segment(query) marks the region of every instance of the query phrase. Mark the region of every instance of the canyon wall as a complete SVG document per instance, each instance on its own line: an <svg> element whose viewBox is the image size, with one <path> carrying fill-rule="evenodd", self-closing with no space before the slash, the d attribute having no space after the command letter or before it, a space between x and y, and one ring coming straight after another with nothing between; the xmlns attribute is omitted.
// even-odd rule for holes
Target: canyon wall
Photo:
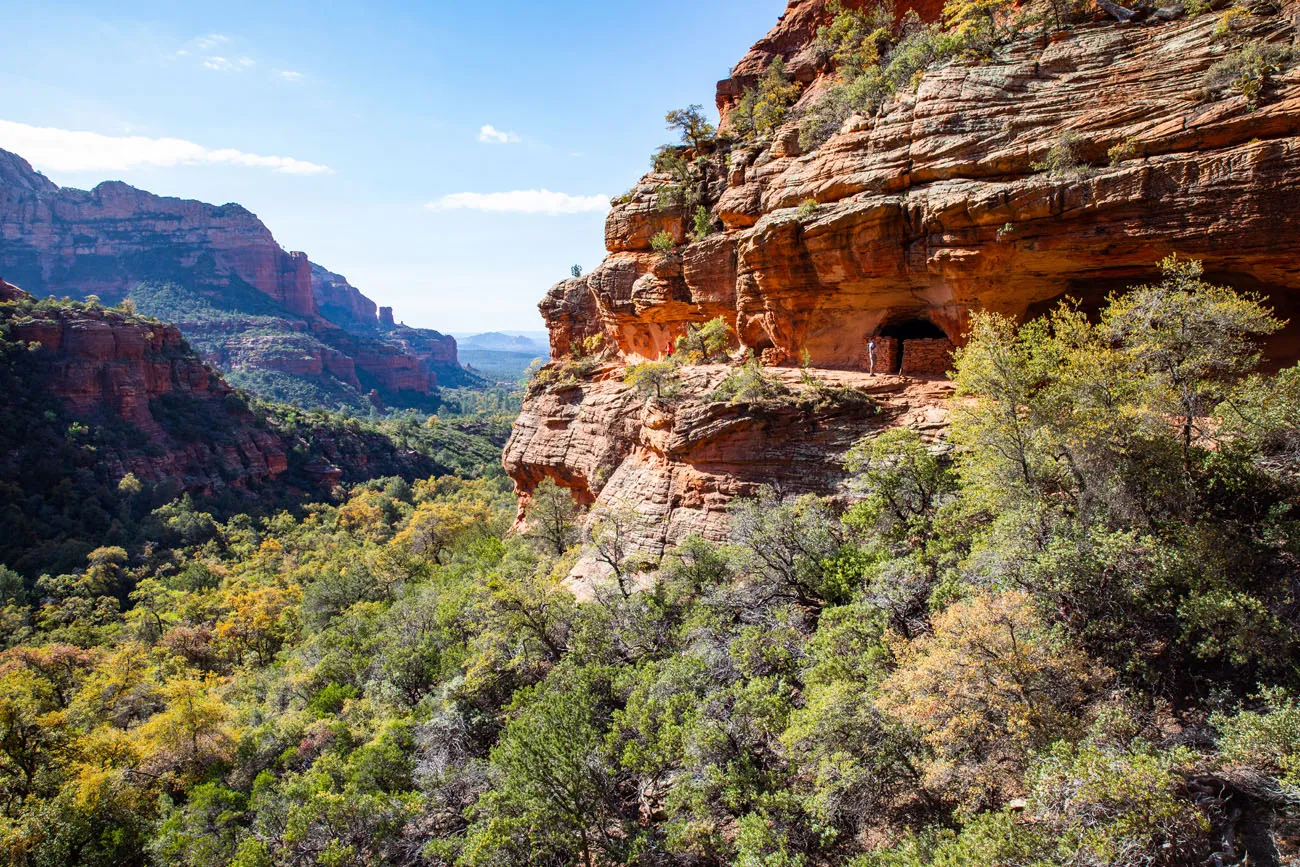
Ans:
<svg viewBox="0 0 1300 867"><path fill-rule="evenodd" d="M35 386L53 404L61 404L72 418L90 424L127 425L133 432L127 448L102 450L99 466L116 479L130 472L145 481L177 480L185 490L210 493L223 488L243 488L276 478L288 468L288 445L257 420L232 389L188 348L176 326L155 322L103 307L38 306L17 309L0 306L0 324L7 340L24 344L35 371ZM26 294L0 280L0 301L21 302ZM188 435L191 429L201 432L201 436Z"/></svg>
<svg viewBox="0 0 1300 867"><path fill-rule="evenodd" d="M460 371L454 339L429 329L409 329L419 335L408 341L389 340L380 328L376 304L339 275L309 261L305 253L284 251L258 217L238 204L216 205L155 195L119 182L105 182L88 191L57 187L17 155L0 150L0 273L38 296L97 296L110 305L136 294L141 283L174 283L189 294L180 302L156 311L140 301L141 310L179 321L184 332L215 363L234 369L275 371L294 377L379 389L392 403L407 395L422 399L436 393L439 372L454 379ZM419 342L420 352L407 348Z"/></svg>
<svg viewBox="0 0 1300 867"><path fill-rule="evenodd" d="M1218 33L1219 14L1159 15L1124 24L1099 19L1049 35L1025 33L984 61L955 61L931 68L873 115L852 115L827 142L803 154L797 122L785 123L767 142L742 142L698 154L704 199L718 231L700 240L688 237L688 214L658 203L671 175L650 173L613 203L606 225L607 259L588 275L556 284L539 305L550 331L556 371L588 337L605 341L604 363L564 388L533 389L504 458L526 511L529 493L545 477L569 486L585 503L632 503L643 516L643 547L655 551L691 530L722 536L727 501L763 482L790 492L835 490L844 446L881 424L934 423L941 413L943 353L961 340L970 312L983 308L1023 319L1068 294L1092 306L1110 292L1157 276L1156 263L1170 253L1203 260L1209 279L1263 293L1283 317L1300 318L1300 67L1274 74L1256 104L1230 92L1206 94L1206 71L1236 49ZM868 382L879 412L858 414L812 409L795 416L766 417L756 408L727 408L726 436L720 436L708 392L716 383L688 376L670 422L621 382L624 365L663 357L688 325L721 316L734 330L739 348L774 366L805 364L816 381L861 385L871 337L893 354ZM716 89L725 128L740 96L778 54L804 91L792 118L824 92L835 72L810 42L829 16L823 0L794 0L782 20ZM1250 38L1280 47L1295 43L1295 5L1251 24ZM1268 347L1274 360L1295 359L1300 349L1294 326ZM1054 172L1039 167L1067 140L1080 163ZM650 239L664 231L680 246L668 255L652 252ZM816 442L812 457L789 458L791 443ZM933 21L937 6L917 3L916 14Z"/></svg>

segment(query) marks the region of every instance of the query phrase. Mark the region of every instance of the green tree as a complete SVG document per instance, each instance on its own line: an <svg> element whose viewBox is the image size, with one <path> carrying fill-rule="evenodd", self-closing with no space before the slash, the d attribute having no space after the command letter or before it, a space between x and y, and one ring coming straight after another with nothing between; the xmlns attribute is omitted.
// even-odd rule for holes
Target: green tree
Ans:
<svg viewBox="0 0 1300 867"><path fill-rule="evenodd" d="M733 345L733 333L723 317L719 316L701 324L693 323L688 324L685 334L678 337L675 343L676 357L686 363L696 364L726 361Z"/></svg>
<svg viewBox="0 0 1300 867"><path fill-rule="evenodd" d="M614 860L625 844L614 802L615 780L608 765L603 741L607 718L596 693L581 677L570 675L521 692L515 700L513 716L491 756L491 764L500 776L498 784L477 804L463 859L469 865L506 863L527 864L570 854L578 856L586 867Z"/></svg>
<svg viewBox="0 0 1300 867"><path fill-rule="evenodd" d="M649 361L627 366L624 373L624 382L633 387L641 394L651 396L657 399L674 398L680 391L681 383L678 365L671 358L657 361Z"/></svg>
<svg viewBox="0 0 1300 867"><path fill-rule="evenodd" d="M665 118L668 130L679 131L683 143L689 145L698 153L702 152L705 146L712 141L715 131L714 126L705 118L702 105L694 104L682 109L669 111Z"/></svg>
<svg viewBox="0 0 1300 867"><path fill-rule="evenodd" d="M554 480L547 478L535 487L529 499L528 518L528 532L543 548L556 556L562 556L578 539L577 522L582 513L574 499L571 491L557 484Z"/></svg>
<svg viewBox="0 0 1300 867"><path fill-rule="evenodd" d="M769 138L784 121L788 110L798 97L799 87L789 79L783 57L777 56L771 62L754 87L746 90L733 112L732 125L743 137L763 139Z"/></svg>
<svg viewBox="0 0 1300 867"><path fill-rule="evenodd" d="M1134 372L1142 378L1145 399L1150 410L1179 418L1184 462L1189 469L1193 439L1204 432L1199 424L1233 387L1259 364L1259 340L1281 328L1284 323L1273 316L1258 296L1241 294L1203 281L1201 262L1180 260L1173 253L1159 264L1164 278L1159 284L1141 286L1111 300L1104 312L1099 332L1103 340L1115 341Z"/></svg>

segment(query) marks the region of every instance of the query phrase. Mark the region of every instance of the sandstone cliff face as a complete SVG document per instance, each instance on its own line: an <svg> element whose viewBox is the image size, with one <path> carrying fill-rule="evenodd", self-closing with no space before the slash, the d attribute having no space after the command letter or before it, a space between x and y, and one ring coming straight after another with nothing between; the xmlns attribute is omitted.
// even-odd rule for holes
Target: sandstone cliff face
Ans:
<svg viewBox="0 0 1300 867"><path fill-rule="evenodd" d="M8 325L8 339L29 344L45 392L65 405L72 417L90 423L126 423L139 433L129 452L103 454L109 472L117 479L129 472L146 481L179 480L186 490L211 492L224 487L244 487L273 479L288 468L287 449L279 437L256 423L246 408L233 398L233 390L188 350L177 327L141 319L103 307L69 308L33 308L29 310L0 310L0 325ZM203 427L203 439L177 436L177 424L191 423ZM0 300L20 301L26 294L0 281Z"/></svg>
<svg viewBox="0 0 1300 867"><path fill-rule="evenodd" d="M786 472L787 449L762 447L787 435L786 422L741 415L732 426L756 431L707 450L655 448L632 395L619 382L619 365L662 356L688 325L722 315L742 344L772 365L808 361L819 377L852 377L867 367L867 340L877 337L884 372L941 373L945 348L959 344L971 310L987 309L1025 318L1067 294L1093 303L1112 290L1156 276L1155 262L1172 252L1203 260L1212 279L1265 293L1284 317L1300 313L1300 70L1279 74L1257 107L1239 95L1207 99L1201 93L1203 75L1231 49L1214 35L1217 14L1189 19L1124 25L1098 21L1050 37L1023 36L985 63L955 62L926 71L916 88L887 103L877 115L851 117L836 135L812 153L800 154L796 124L786 124L769 142L733 147L727 157L711 155L707 203L724 230L666 257L650 252L650 238L665 230L680 243L687 237L684 215L657 207L657 192L670 177L650 174L614 205L607 220L608 259L588 275L555 285L540 305L557 359L590 335L604 335L613 367L566 394L538 394L527 400L505 459L524 500L541 478L553 477L599 504L617 496L666 505L645 507L647 548L697 527L718 532L720 503L758 482L776 480L792 491L834 489L835 472ZM781 22L717 88L723 116L778 53L805 90L805 104L826 82L808 43L827 14L823 0L794 0ZM827 415L821 456L832 465L844 444L871 429L876 420ZM1034 170L1066 132L1076 136L1085 168L1054 174ZM889 377L899 418L928 417L923 405L935 397ZM1293 10L1257 27L1254 37L1280 45L1294 41ZM1300 356L1294 329L1270 347L1278 359ZM709 497L695 497L683 479L710 476ZM689 410L673 426L710 425ZM918 3L917 13L932 20L939 7ZM700 387L687 385L688 401L701 398Z"/></svg>
<svg viewBox="0 0 1300 867"><path fill-rule="evenodd" d="M96 296L115 304L142 282L174 282L222 302L221 307L261 317L261 337L245 337L245 322L179 317L187 335L210 347L209 356L215 363L278 371L293 376L334 380L356 389L359 372L390 398L432 395L436 390L436 369L459 369L454 342L437 332L413 329L422 350L409 352L405 342L389 340L380 332L376 305L343 277L310 262L304 253L284 251L258 217L237 204L215 206L195 201L160 197L119 182L105 182L90 192L56 187L18 156L0 150L0 273L38 295ZM250 287L270 301L243 311L238 299ZM274 317L278 341L266 336L266 317Z"/></svg>
<svg viewBox="0 0 1300 867"><path fill-rule="evenodd" d="M0 185L0 267L12 280L38 294L96 294L110 302L120 301L135 283L200 269L208 282L219 284L237 277L284 306L287 311L306 318L318 315L307 255L283 251L257 216L238 205L214 206L195 201L156 196L120 182L104 182L91 191L46 187L30 180L24 185Z"/></svg>
<svg viewBox="0 0 1300 867"><path fill-rule="evenodd" d="M310 269L314 297L322 315L343 327L375 328L378 324L376 304L349 283L345 277L312 263Z"/></svg>

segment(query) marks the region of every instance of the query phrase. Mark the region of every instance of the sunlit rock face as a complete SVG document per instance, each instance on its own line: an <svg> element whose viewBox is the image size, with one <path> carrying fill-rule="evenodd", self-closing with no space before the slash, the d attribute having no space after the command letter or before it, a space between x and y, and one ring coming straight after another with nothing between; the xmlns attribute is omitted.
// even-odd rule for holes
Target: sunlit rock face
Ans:
<svg viewBox="0 0 1300 867"><path fill-rule="evenodd" d="M609 257L588 275L556 285L541 304L557 359L593 335L604 335L609 364L587 381L563 393L537 392L526 402L505 460L524 501L540 480L553 477L591 503L628 499L646 514L645 547L652 550L695 529L720 534L728 500L766 482L794 491L834 491L844 444L882 424L930 424L942 415L940 379L973 311L986 309L1025 319L1068 296L1094 307L1110 292L1157 277L1156 263L1170 253L1202 260L1210 280L1264 293L1281 316L1300 319L1300 68L1281 73L1256 107L1240 96L1205 99L1202 78L1231 48L1213 35L1219 16L1124 25L1098 20L1052 36L1023 36L991 62L949 64L926 72L915 89L888 103L876 117L855 116L815 152L801 153L794 123L778 131L772 141L707 156L708 205L721 231L687 244L687 220L656 205L668 175L649 174L613 205L605 227ZM735 329L739 352L752 351L768 365L807 365L822 379L852 379L870 367L868 341L877 339L876 389L889 410L863 416L835 412L773 417L734 411L720 436L704 383L689 375L670 426L641 424L644 403L621 384L621 365L662 357L687 326L721 316ZM821 0L799 0L717 88L724 124L739 96L778 54L804 89L805 105L826 87L830 73L809 46L828 13ZM1067 132L1075 138L1080 165L1052 174L1036 169ZM1275 362L1300 357L1300 331L1292 327L1269 344ZM1256 36L1290 45L1295 3ZM669 257L651 251L651 240L662 231L680 245ZM826 467L810 470L805 452L816 451ZM932 21L939 7L922 4L915 11Z"/></svg>
<svg viewBox="0 0 1300 867"><path fill-rule="evenodd" d="M274 320L275 341L266 340L266 328L255 328L261 338L244 334L250 329L211 319L176 318L186 336L205 347L208 359L230 371L236 366L341 382L359 389L358 374L385 395L432 395L440 374L454 381L461 376L454 339L435 331L394 326L391 314L381 323L375 303L340 275L310 262L306 253L285 251L257 216L238 204L216 206L197 201L158 196L120 182L105 182L88 191L57 187L17 155L0 150L0 274L37 296L98 297L109 305L119 302L141 283L176 283L234 313Z"/></svg>

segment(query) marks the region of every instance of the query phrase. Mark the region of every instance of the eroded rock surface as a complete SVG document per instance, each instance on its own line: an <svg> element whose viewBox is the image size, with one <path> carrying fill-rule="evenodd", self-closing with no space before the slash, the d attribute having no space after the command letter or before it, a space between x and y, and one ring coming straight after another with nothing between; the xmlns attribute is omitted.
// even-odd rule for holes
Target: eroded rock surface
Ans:
<svg viewBox="0 0 1300 867"><path fill-rule="evenodd" d="M199 298L215 299L214 305L233 314L227 323L206 309L201 316L174 315L186 335L205 348L208 358L230 370L238 367L341 382L356 389L358 374L388 397L428 396L436 390L439 375L454 382L463 376L453 338L428 329L408 329L397 339L390 339L373 302L339 275L309 261L306 253L284 251L255 214L237 204L217 205L160 196L112 180L87 191L57 187L16 154L0 151L0 273L37 296L98 297L110 305L119 302L141 283L178 283ZM271 346L264 335L273 329L280 339ZM260 339L246 336L251 329L263 334ZM252 328L247 317L258 317Z"/></svg>
<svg viewBox="0 0 1300 867"><path fill-rule="evenodd" d="M605 227L609 257L590 274L555 285L540 305L558 363L591 335L605 336L608 362L592 379L564 392L535 392L526 402L505 457L524 504L542 478L556 478L588 502L632 501L645 517L641 546L652 552L694 530L718 535L726 502L764 482L801 490L833 491L839 478L836 457L850 441L882 424L941 424L944 389L937 380L895 378L895 371L939 374L947 348L960 344L971 311L984 309L1027 318L1067 295L1093 305L1113 290L1158 276L1156 263L1170 253L1203 260L1209 279L1264 293L1282 316L1300 319L1300 64L1274 77L1256 106L1240 95L1203 95L1204 74L1234 48L1215 34L1218 14L1193 18L1125 24L1098 20L1052 36L1024 35L987 62L954 62L931 70L874 116L855 116L815 152L801 154L796 124L786 124L771 140L712 154L708 206L723 230L665 257L649 249L656 232L686 242L686 214L656 205L667 175L650 174L614 203ZM870 337L895 347L871 388L893 403L892 412L873 417L827 411L773 415L701 403L714 373L688 369L683 401L668 421L648 413L621 383L622 365L662 357L686 327L720 315L733 327L741 346L771 364L809 363L818 376L855 378L867 367ZM784 17L717 88L723 122L742 93L779 54L809 100L829 82L810 41L827 15L824 0L793 0ZM1295 42L1295 3L1284 13L1256 23L1250 37L1281 46ZM1076 137L1081 166L1052 174L1035 167L1067 133ZM1275 360L1300 357L1300 331L1292 327L1268 347ZM933 21L940 7L917 3L920 17Z"/></svg>
<svg viewBox="0 0 1300 867"><path fill-rule="evenodd" d="M127 424L138 433L137 447L123 453L109 452L101 455L113 479L130 472L146 481L176 480L184 490L210 492L227 487L242 488L276 478L288 468L288 445L258 421L227 384L189 349L176 326L140 319L106 307L39 309L18 316L9 311L0 311L9 339L27 344L40 374L40 387L53 399L63 402L73 417L91 423ZM0 281L0 300L18 301L25 294ZM191 428L203 431L201 437L182 434Z"/></svg>

